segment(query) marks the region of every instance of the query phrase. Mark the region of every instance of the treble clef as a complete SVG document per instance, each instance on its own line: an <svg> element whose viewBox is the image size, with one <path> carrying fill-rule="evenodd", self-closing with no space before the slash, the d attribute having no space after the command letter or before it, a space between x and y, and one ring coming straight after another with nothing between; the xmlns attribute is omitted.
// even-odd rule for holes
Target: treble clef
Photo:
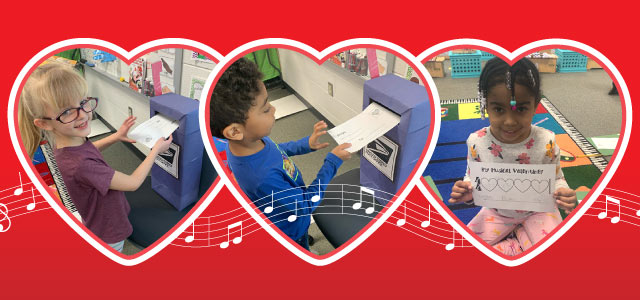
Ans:
<svg viewBox="0 0 640 300"><path fill-rule="evenodd" d="M9 217L8 213L8 209L5 204L0 203L0 215L3 217L0 219L0 223L1 223L6 220L8 221L8 225L5 229L4 225L0 224L0 233L8 231L11 226L11 220ZM4 211L3 209L4 207Z"/></svg>

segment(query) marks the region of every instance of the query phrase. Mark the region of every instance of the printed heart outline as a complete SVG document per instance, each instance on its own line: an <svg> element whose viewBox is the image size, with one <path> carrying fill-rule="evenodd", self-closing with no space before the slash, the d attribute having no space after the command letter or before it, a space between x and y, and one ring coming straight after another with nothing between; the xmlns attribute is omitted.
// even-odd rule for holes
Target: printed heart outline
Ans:
<svg viewBox="0 0 640 300"><path fill-rule="evenodd" d="M276 227L270 224L268 219L262 213L258 214L255 206L244 194L234 181L230 180L226 168L221 168L221 160L211 143L209 123L209 108L204 98L200 100L200 128L203 140L210 142L205 142L205 148L212 161L221 180L237 200L260 226L284 247L303 260L313 265L322 266L330 264L340 259L357 247L382 225L402 203L426 168L426 164L417 165L396 196L385 207L378 215L378 219L371 222L355 236L339 248L324 256L317 256L291 243L289 239ZM412 67L423 82L431 100L431 115L436 117L435 112L440 110L438 92L433 88L435 85L431 77L423 75L428 73L423 64L418 63L413 55L399 46L383 40L365 38L345 40L332 45L319 52L315 49L303 43L294 40L278 38L268 38L250 42L240 46L229 53L216 65L206 82L202 94L210 98L213 84L219 77L229 63L252 51L268 48L283 48L303 54L319 65L331 56L346 49L363 48L374 48L389 52L404 60ZM430 132L420 158L421 161L427 161L431 158L435 145L436 132L439 132L440 118L430 118Z"/></svg>
<svg viewBox="0 0 640 300"><path fill-rule="evenodd" d="M549 188L549 182L545 180L531 180L531 186L536 192L540 194L541 193Z"/></svg>
<svg viewBox="0 0 640 300"><path fill-rule="evenodd" d="M531 186L531 184L530 180L526 179L523 180L519 179L515 179L514 182L514 186L522 193L523 193L528 190Z"/></svg>
<svg viewBox="0 0 640 300"><path fill-rule="evenodd" d="M10 95L7 114L8 118L8 125L11 141L19 161L29 178L43 197L60 217L77 233L91 245L107 257L124 266L131 266L139 264L152 257L167 246L185 230L209 205L223 186L218 178L194 207L173 229L165 234L157 241L136 255L126 256L116 251L101 241L64 208L59 203L49 191L32 164L28 160L26 153L23 148L21 140L18 135L17 114L17 103L19 95L25 80L40 63L55 53L74 48L91 48L106 51L113 54L128 64L144 54L163 48L182 48L200 52L206 54L214 60L219 62L223 57L218 52L210 47L198 42L186 39L172 38L160 39L148 42L137 47L131 51L127 51L116 45L103 40L88 38L79 38L60 41L49 46L40 51L29 60L19 73L14 82Z"/></svg>
<svg viewBox="0 0 640 300"><path fill-rule="evenodd" d="M601 176L587 195L568 217L561 224L542 240L522 255L511 257L499 253L471 232L465 224L461 223L457 217L439 201L424 179L417 186L435 209L470 243L483 253L495 261L503 265L512 267L521 265L534 258L545 250L563 235L580 219L596 200L612 177L618 167L627 148L631 132L632 118L632 107L628 87L621 74L609 59L595 49L585 44L576 41L565 39L546 39L533 42L523 46L511 52L495 44L480 39L457 39L443 42L429 48L416 57L420 62L424 62L440 53L458 48L473 48L489 52L498 56L508 62L515 62L529 53L544 49L560 48L573 50L589 56L602 66L616 84L621 95L622 117L621 137L611 160ZM436 94L437 88L432 92Z"/></svg>
<svg viewBox="0 0 640 300"><path fill-rule="evenodd" d="M486 189L484 190L493 191L493 189L495 189L498 184L497 180L494 178L489 179L485 178L482 178L481 181L481 185Z"/></svg>
<svg viewBox="0 0 640 300"><path fill-rule="evenodd" d="M497 180L497 182L499 187L502 191L507 192L513 188L513 180L511 179L503 179L501 178Z"/></svg>

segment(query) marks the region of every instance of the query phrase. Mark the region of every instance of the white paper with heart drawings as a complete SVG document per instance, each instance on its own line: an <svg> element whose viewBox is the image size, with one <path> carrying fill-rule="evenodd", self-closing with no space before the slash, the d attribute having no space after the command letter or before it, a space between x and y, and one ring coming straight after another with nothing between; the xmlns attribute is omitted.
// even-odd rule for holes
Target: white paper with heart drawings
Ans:
<svg viewBox="0 0 640 300"><path fill-rule="evenodd" d="M557 208L553 196L555 188L556 164L514 164L469 162L470 178L472 182L474 203L479 206L502 209L544 212L552 212Z"/></svg>

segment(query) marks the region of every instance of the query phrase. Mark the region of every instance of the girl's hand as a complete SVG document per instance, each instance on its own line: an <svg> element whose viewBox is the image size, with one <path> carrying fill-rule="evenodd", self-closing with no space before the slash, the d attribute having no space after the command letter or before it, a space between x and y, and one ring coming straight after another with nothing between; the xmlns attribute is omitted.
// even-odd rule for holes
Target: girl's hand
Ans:
<svg viewBox="0 0 640 300"><path fill-rule="evenodd" d="M130 116L125 120L121 126L114 135L116 136L117 140L124 142L135 143L136 141L127 137L128 133L128 132L133 125L134 125L137 118L133 116Z"/></svg>
<svg viewBox="0 0 640 300"><path fill-rule="evenodd" d="M559 208L563 209L568 215L577 205L577 200L575 191L571 189L562 187L557 189L554 193L554 197Z"/></svg>
<svg viewBox="0 0 640 300"><path fill-rule="evenodd" d="M168 150L170 145L172 142L172 135L167 139L165 141L165 139L161 137L154 145L155 146L151 149L157 151L156 153L159 154L164 152Z"/></svg>
<svg viewBox="0 0 640 300"><path fill-rule="evenodd" d="M319 143L318 138L319 140L319 137L327 133L326 128L327 128L327 124L323 121L318 121L314 126L314 130L309 139L309 145L311 149L316 150L321 149L326 147L330 144L328 143Z"/></svg>
<svg viewBox="0 0 640 300"><path fill-rule="evenodd" d="M472 186L471 182L464 181L458 180L454 185L452 189L451 197L448 202L454 204L452 203L467 202L473 200L472 193Z"/></svg>

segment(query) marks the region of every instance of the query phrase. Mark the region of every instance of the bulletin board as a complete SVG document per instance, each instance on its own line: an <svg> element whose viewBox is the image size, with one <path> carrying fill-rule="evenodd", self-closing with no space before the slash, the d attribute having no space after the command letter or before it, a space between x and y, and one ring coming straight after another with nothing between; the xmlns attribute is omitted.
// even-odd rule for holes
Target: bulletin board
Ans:
<svg viewBox="0 0 640 300"><path fill-rule="evenodd" d="M215 66L214 62L205 56L197 52L190 50L184 50L183 55L182 76L181 80L182 88L180 94L183 96L198 100L199 100L207 78Z"/></svg>
<svg viewBox="0 0 640 300"><path fill-rule="evenodd" d="M142 56L137 59L129 65L110 53L88 48L80 49L81 57L86 60L88 64L94 65L93 69L113 80L120 82L135 91L149 97L169 93L180 93L181 87L183 49L169 48L155 51Z"/></svg>
<svg viewBox="0 0 640 300"><path fill-rule="evenodd" d="M394 68L396 59L394 55L381 50L365 48L357 48L342 52L341 52L329 58L328 60L337 65L366 80L394 72ZM395 74L404 78L404 75Z"/></svg>

